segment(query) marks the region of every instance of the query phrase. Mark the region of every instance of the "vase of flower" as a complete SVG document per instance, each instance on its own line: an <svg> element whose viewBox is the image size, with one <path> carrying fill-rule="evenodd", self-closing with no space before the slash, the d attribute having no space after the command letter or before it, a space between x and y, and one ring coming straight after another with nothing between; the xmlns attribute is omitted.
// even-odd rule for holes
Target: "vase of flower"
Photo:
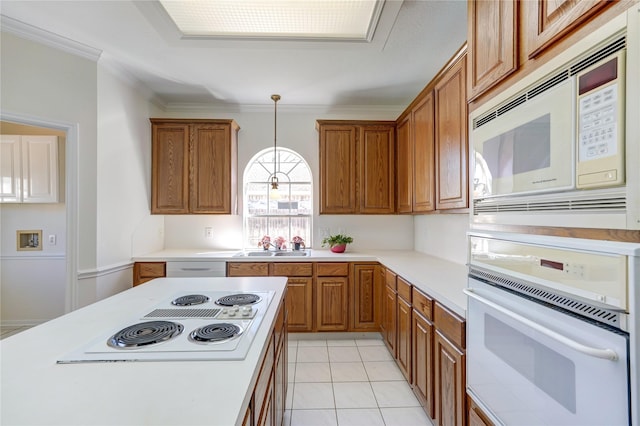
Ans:
<svg viewBox="0 0 640 426"><path fill-rule="evenodd" d="M300 236L296 236L292 238L293 250L297 251L302 250L306 248L304 241Z"/></svg>

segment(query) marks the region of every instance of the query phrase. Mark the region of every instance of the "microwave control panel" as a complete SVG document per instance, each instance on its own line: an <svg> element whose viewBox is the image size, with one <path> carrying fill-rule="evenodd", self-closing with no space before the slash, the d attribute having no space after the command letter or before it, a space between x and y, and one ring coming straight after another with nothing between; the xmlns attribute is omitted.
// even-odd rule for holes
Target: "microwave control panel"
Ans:
<svg viewBox="0 0 640 426"><path fill-rule="evenodd" d="M576 187L581 188L612 186L624 183L624 101L625 65L624 50L589 67L577 75L577 146Z"/></svg>

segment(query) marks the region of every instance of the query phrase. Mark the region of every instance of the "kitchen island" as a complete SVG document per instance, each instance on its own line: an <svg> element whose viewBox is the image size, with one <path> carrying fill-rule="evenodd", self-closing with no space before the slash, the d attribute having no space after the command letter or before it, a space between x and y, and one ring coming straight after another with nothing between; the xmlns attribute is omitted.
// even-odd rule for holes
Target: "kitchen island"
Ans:
<svg viewBox="0 0 640 426"><path fill-rule="evenodd" d="M276 318L286 287L286 277L263 277L259 278L161 278L116 295L0 341L1 359L1 425L202 425L225 425L242 424L260 371L260 364L270 342ZM124 362L58 364L57 361L110 330L116 330L138 313L149 310L178 291L203 292L210 290L236 292L275 292L244 360Z"/></svg>

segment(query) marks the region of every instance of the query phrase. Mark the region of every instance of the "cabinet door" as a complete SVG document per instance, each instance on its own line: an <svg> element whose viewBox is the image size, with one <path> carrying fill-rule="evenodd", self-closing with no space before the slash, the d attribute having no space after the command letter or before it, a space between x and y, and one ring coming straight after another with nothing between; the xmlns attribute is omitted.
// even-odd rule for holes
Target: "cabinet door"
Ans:
<svg viewBox="0 0 640 426"><path fill-rule="evenodd" d="M465 71L466 61L464 56L446 72L435 87L436 116L436 171L437 179L436 206L438 210L445 209L464 208L468 207L468 184L467 179L468 157L466 86Z"/></svg>
<svg viewBox="0 0 640 426"><path fill-rule="evenodd" d="M435 198L434 194L435 182L435 175L434 166L435 162L434 141L434 99L433 92L429 92L419 104L417 104L412 113L413 129L413 157L414 161L413 192L413 203L412 210L415 212L428 212L435 210Z"/></svg>
<svg viewBox="0 0 640 426"><path fill-rule="evenodd" d="M397 361L403 374L409 383L411 383L411 304L400 297L397 297Z"/></svg>
<svg viewBox="0 0 640 426"><path fill-rule="evenodd" d="M397 298L397 294L395 290L389 286L385 286L385 295L383 301L383 314L384 332L383 334L384 340L391 353L395 359L397 346L396 339L396 326Z"/></svg>
<svg viewBox="0 0 640 426"><path fill-rule="evenodd" d="M313 287L313 278L309 278L289 277L287 285L286 303L288 312L288 331L295 331L308 332L313 330L313 307L312 303L313 297L312 291Z"/></svg>
<svg viewBox="0 0 640 426"><path fill-rule="evenodd" d="M357 209L356 202L356 153L357 127L352 125L320 125L320 172L321 178L320 214L341 213L355 213Z"/></svg>
<svg viewBox="0 0 640 426"><path fill-rule="evenodd" d="M424 409L431 418L435 418L434 407L434 386L433 379L434 375L433 352L434 327L426 318L421 315L414 309L412 313L412 376L413 390Z"/></svg>
<svg viewBox="0 0 640 426"><path fill-rule="evenodd" d="M408 114L397 126L397 139L396 143L397 161L396 170L397 188L396 192L397 200L397 213L411 213L413 202L413 169L414 165L413 146L411 138L412 114Z"/></svg>
<svg viewBox="0 0 640 426"><path fill-rule="evenodd" d="M18 135L1 135L0 140L0 201L5 202L21 202L22 198L21 191L21 137Z"/></svg>
<svg viewBox="0 0 640 426"><path fill-rule="evenodd" d="M362 126L359 147L359 160L360 166L359 183L360 213L372 213L381 214L394 212L395 206L394 172L395 168L394 153L395 148L394 135L394 126Z"/></svg>
<svg viewBox="0 0 640 426"><path fill-rule="evenodd" d="M29 135L21 137L22 165L22 195L24 203L58 203L58 140L57 136L35 136Z"/></svg>
<svg viewBox="0 0 640 426"><path fill-rule="evenodd" d="M380 303L380 298L381 294L379 290L383 285L379 280L376 265L354 265L354 278L351 283L351 288L350 301L351 305L350 326L350 331L378 331L380 323L379 319Z"/></svg>
<svg viewBox="0 0 640 426"><path fill-rule="evenodd" d="M466 421L465 398L466 394L465 389L465 356L463 352L447 340L443 335L436 331L434 339L435 405L435 419L437 425L446 426L464 426Z"/></svg>
<svg viewBox="0 0 640 426"><path fill-rule="evenodd" d="M156 214L185 214L189 212L189 125L173 123L169 124L153 123L152 128L152 180L151 213Z"/></svg>
<svg viewBox="0 0 640 426"><path fill-rule="evenodd" d="M606 7L613 5L615 2L603 0L538 0L520 2L523 8L522 23L526 37L526 52L529 58L533 58L537 56L547 48L579 26Z"/></svg>
<svg viewBox="0 0 640 426"><path fill-rule="evenodd" d="M517 22L518 2L499 0L473 0L468 2L468 59L469 63L468 76L469 98L473 99L517 70L518 64L517 60L518 32Z"/></svg>
<svg viewBox="0 0 640 426"><path fill-rule="evenodd" d="M235 190L232 191L232 178L236 173L236 163L233 146L231 126L226 124L194 124L191 128L193 144L191 152L191 162L193 169L191 178L190 209L192 213L218 213L232 214L232 198L235 199Z"/></svg>
<svg viewBox="0 0 640 426"><path fill-rule="evenodd" d="M316 330L321 331L343 331L347 330L348 324L348 277L317 277L316 282Z"/></svg>

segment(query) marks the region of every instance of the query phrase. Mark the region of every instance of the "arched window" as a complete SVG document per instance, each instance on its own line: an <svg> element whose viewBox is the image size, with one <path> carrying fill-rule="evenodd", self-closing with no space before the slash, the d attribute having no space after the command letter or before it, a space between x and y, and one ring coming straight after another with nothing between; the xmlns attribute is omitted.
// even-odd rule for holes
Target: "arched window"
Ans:
<svg viewBox="0 0 640 426"><path fill-rule="evenodd" d="M286 242L286 247L290 249L292 239L297 236L303 239L307 247L311 248L312 222L313 206L312 181L310 168L304 159L292 150L284 148L277 148L274 165L274 149L267 149L256 154L245 169L244 178L244 248L257 248L264 235L268 235L273 243L277 237L283 237ZM279 185L277 192L271 189L271 179L275 170Z"/></svg>

